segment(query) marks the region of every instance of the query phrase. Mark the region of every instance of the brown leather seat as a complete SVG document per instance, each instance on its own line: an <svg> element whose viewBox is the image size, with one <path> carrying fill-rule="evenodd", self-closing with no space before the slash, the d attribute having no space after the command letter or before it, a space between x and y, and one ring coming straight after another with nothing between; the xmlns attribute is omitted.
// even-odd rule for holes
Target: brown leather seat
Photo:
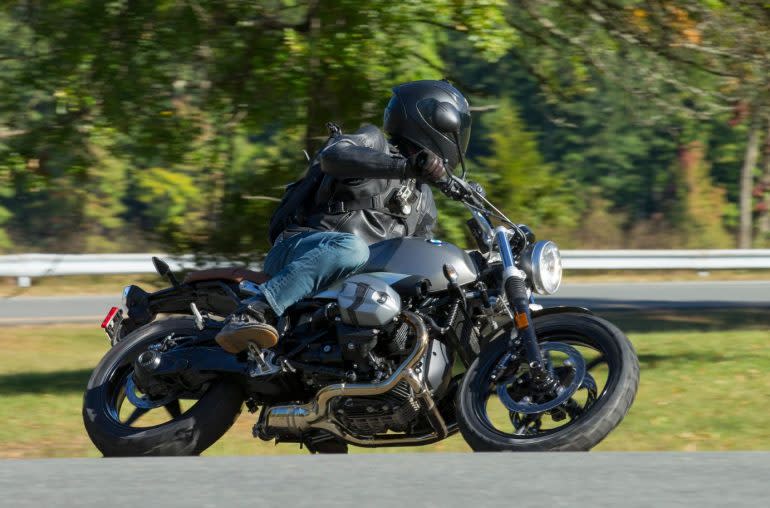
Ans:
<svg viewBox="0 0 770 508"><path fill-rule="evenodd" d="M218 268L195 271L188 273L183 282L188 283L215 280L226 280L239 283L245 280L253 282L257 284L261 284L271 279L266 273L254 271L238 267L232 267L230 268Z"/></svg>

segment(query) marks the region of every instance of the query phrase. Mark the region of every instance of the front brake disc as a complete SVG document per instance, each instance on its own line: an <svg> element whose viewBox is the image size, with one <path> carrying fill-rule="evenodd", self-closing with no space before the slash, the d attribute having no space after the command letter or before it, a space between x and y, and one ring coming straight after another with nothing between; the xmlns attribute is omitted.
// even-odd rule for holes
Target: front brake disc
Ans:
<svg viewBox="0 0 770 508"><path fill-rule="evenodd" d="M516 381L516 376L506 379L497 384L497 394L502 404L511 412L526 414L532 414L541 413L553 409L567 401L580 387L583 382L586 372L585 362L578 350L567 344L556 342L547 342L541 346L541 351L545 353L552 351L563 353L568 357L564 362L565 366L570 368L573 372L572 378L566 386L560 385L556 392L556 396L550 400L535 402L527 395L518 400L514 400L509 391L508 387Z"/></svg>

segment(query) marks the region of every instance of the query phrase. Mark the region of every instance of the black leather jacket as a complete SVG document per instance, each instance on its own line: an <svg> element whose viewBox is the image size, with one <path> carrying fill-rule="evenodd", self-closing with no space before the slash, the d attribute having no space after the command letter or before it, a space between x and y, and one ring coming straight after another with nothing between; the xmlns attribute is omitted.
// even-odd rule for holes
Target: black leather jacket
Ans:
<svg viewBox="0 0 770 508"><path fill-rule="evenodd" d="M302 226L295 229L307 229L353 233L370 244L390 238L407 236L432 237L432 231L438 215L430 186L407 176L406 160L393 146L389 145L383 133L373 125L367 125L352 134L340 136L320 153L320 163L324 176L316 193L312 210Z"/></svg>

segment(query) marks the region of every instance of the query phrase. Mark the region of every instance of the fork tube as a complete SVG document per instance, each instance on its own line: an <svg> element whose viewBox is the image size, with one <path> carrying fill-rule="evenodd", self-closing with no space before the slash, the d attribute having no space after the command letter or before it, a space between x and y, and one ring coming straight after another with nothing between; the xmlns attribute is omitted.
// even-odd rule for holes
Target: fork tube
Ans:
<svg viewBox="0 0 770 508"><path fill-rule="evenodd" d="M526 282L526 274L515 266L513 255L508 240L507 230L499 226L495 231L495 236L503 265L502 285L511 308L514 314L514 325L523 343L530 366L534 370L542 370L543 359L532 324Z"/></svg>
<svg viewBox="0 0 770 508"><path fill-rule="evenodd" d="M508 242L507 232L504 228L500 227L496 229L495 234L496 239L501 256L504 268L506 271L510 268L516 269L513 259L513 255Z"/></svg>

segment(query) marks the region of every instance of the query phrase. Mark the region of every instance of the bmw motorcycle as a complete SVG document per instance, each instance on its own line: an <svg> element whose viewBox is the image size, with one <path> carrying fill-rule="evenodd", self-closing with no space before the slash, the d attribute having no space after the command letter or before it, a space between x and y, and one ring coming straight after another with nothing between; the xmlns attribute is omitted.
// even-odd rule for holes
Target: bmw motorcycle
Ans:
<svg viewBox="0 0 770 508"><path fill-rule="evenodd" d="M152 258L158 273L169 280L172 286L150 294L133 284L124 289L122 305L111 309L102 324L113 346L93 371L84 397L83 418L90 439L105 456L198 455L224 435L245 407L258 415L252 433L259 439L298 443L313 453L345 453L350 445L366 447L429 445L459 432L474 451L522 451L589 450L606 437L622 420L633 402L639 383L639 363L629 339L614 325L582 307L542 307L535 302L535 294L552 294L559 288L562 274L560 252L552 241L537 241L530 227L510 221L487 200L481 186L468 182L453 174L441 190L466 205L472 218L468 222L477 249L466 251L443 241L410 238L391 239L372 245L369 262L360 272L290 307L277 325L281 338L273 349L255 347L236 355L223 351L214 340L226 317L266 279L265 274L241 268L222 268L190 272L181 283L161 259Z"/></svg>

